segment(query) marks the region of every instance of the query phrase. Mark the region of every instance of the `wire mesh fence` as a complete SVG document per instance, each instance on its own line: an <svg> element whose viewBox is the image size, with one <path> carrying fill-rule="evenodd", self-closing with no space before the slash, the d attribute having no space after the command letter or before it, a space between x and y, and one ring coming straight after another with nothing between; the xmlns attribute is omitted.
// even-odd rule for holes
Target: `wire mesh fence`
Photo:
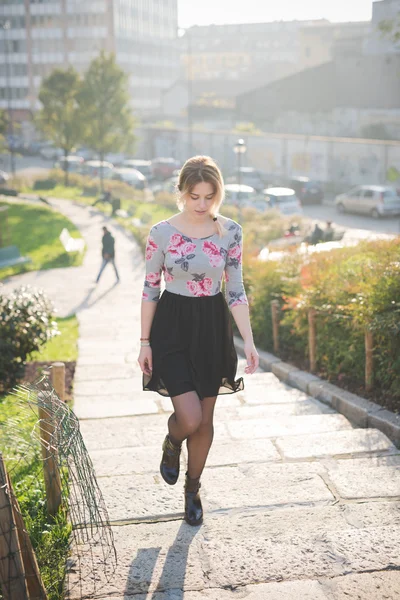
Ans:
<svg viewBox="0 0 400 600"><path fill-rule="evenodd" d="M92 463L82 438L77 417L68 405L59 399L46 372L33 383L15 386L0 405L0 595L4 600L80 598L96 594L106 582L110 582L115 571L117 559L113 536L106 507L96 478Z"/></svg>

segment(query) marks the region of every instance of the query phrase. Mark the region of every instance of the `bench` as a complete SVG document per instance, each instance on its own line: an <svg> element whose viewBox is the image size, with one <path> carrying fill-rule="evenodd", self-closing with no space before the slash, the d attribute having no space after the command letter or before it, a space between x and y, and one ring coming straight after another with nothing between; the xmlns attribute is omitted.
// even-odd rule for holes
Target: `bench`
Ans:
<svg viewBox="0 0 400 600"><path fill-rule="evenodd" d="M21 256L19 250L17 246L8 246L0 249L0 268L7 267L24 264L30 262L31 262L31 258Z"/></svg>
<svg viewBox="0 0 400 600"><path fill-rule="evenodd" d="M85 246L85 242L83 238L73 238L65 227L60 234L59 238L64 247L67 252L79 251L83 251Z"/></svg>

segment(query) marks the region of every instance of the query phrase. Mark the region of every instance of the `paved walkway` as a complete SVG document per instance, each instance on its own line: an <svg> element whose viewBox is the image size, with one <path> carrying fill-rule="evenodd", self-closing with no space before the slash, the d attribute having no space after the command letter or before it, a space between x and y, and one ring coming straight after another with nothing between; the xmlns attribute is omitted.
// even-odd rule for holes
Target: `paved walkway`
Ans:
<svg viewBox="0 0 400 600"><path fill-rule="evenodd" d="M261 371L245 378L245 391L217 398L215 438L203 476L202 496L206 519L202 527L192 528L183 521L183 475L174 487L164 484L158 470L171 400L141 389L141 374L136 361L139 349L140 301L144 267L140 251L134 241L115 225L109 227L116 235L117 259L122 284L115 286L113 270L105 271L98 287L91 287L100 263L101 226L108 219L62 200L57 205L81 230L89 249L82 267L24 274L5 286L13 288L17 281L41 285L56 302L60 316L77 311L80 328L79 354L75 382L75 411L108 509L118 555L118 567L113 581L91 597L121 600L232 600L242 598L248 600L396 600L400 592L400 453L380 430L353 428L346 418L300 391L284 384L271 373ZM245 361L240 358L239 375L244 375ZM81 597L72 590L70 598Z"/></svg>

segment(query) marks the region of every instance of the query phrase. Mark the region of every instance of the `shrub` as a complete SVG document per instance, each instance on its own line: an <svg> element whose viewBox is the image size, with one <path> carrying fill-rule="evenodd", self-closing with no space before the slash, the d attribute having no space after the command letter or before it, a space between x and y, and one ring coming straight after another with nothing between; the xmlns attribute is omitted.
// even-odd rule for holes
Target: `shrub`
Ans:
<svg viewBox="0 0 400 600"><path fill-rule="evenodd" d="M13 291L9 296L0 295L0 391L4 393L13 386L23 374L26 358L32 352L37 350L59 332L56 322L52 320L54 308L51 302L41 290L35 290L27 286L21 286Z"/></svg>
<svg viewBox="0 0 400 600"><path fill-rule="evenodd" d="M349 377L355 383L363 385L365 376L365 330L371 330L374 337L374 379L376 387L389 392L395 399L400 397L400 238L360 243L356 246L314 254L305 261L293 255L285 257L283 261L262 263L254 260L247 269L249 281L245 287L250 290L252 309L252 322L255 340L263 349L273 350L270 300L277 298L281 309L279 330L280 356L285 360L308 359L308 309L316 308L317 361L319 373L327 379Z"/></svg>
<svg viewBox="0 0 400 600"><path fill-rule="evenodd" d="M34 182L33 187L34 190L49 190L55 188L57 184L56 180L52 178L49 178L45 179L38 179Z"/></svg>

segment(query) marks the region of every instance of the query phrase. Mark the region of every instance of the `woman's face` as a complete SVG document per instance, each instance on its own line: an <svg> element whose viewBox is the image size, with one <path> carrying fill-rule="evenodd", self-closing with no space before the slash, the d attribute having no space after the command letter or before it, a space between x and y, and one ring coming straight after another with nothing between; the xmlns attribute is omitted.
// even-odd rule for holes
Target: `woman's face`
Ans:
<svg viewBox="0 0 400 600"><path fill-rule="evenodd" d="M200 182L193 187L191 191L184 196L185 204L185 211L198 218L201 219L209 215L215 202L215 194L213 186L208 182Z"/></svg>

